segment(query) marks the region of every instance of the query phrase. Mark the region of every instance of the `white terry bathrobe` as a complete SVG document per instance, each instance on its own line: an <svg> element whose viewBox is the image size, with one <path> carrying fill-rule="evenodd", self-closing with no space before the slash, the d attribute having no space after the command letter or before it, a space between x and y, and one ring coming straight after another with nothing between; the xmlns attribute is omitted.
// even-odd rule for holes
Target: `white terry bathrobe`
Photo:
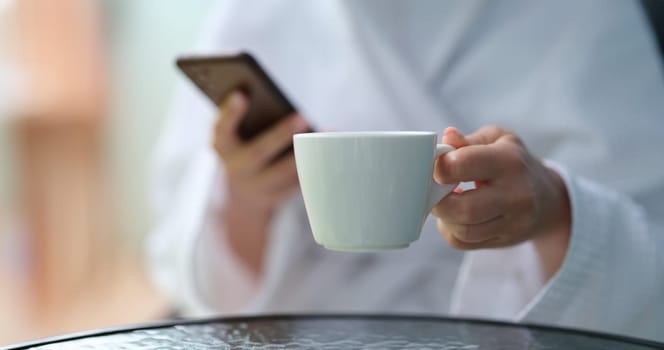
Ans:
<svg viewBox="0 0 664 350"><path fill-rule="evenodd" d="M271 228L264 273L257 282L250 279L225 242L217 211L224 203L224 171L211 148L212 124L218 112L191 84L185 83L158 149L155 178L159 223L147 243L154 280L187 314L309 312L398 312L473 316L592 329L654 339L664 340L664 82L656 45L638 1L529 1L525 0L403 1L318 1L296 0L266 1L227 0L214 9L197 53L245 50L252 52L317 130L441 130L452 125L467 133L491 123L513 130L524 139L530 151L549 162L564 177L572 206L572 233L568 253L560 270L548 281L543 280L536 253L530 241L507 249L460 252L447 247L429 218L418 241L405 250L363 254L326 251L314 243L299 193L293 196L279 211Z"/></svg>

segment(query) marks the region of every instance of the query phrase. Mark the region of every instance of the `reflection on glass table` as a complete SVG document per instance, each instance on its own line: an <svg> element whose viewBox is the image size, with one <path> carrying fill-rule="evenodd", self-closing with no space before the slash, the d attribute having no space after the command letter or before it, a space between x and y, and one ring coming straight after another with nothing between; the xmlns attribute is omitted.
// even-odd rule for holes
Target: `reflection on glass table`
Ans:
<svg viewBox="0 0 664 350"><path fill-rule="evenodd" d="M308 316L276 316L208 319L165 323L67 336L18 345L8 349L59 349L63 348L104 349L467 349L508 349L512 350L529 349L635 349L664 349L664 344L606 334L548 327L523 325L488 321L433 317L395 316L312 315Z"/></svg>

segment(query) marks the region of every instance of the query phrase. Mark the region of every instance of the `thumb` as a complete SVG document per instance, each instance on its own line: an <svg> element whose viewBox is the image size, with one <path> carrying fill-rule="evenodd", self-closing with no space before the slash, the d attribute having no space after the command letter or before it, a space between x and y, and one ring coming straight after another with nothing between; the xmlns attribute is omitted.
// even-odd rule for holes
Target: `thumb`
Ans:
<svg viewBox="0 0 664 350"><path fill-rule="evenodd" d="M473 133L465 137L466 141L471 145L487 145L491 144L495 142L502 136L508 134L507 131L499 127L492 125L482 127Z"/></svg>
<svg viewBox="0 0 664 350"><path fill-rule="evenodd" d="M453 127L449 127L445 129L441 143L448 144L458 149L459 148L471 145L484 144L488 143L481 142L493 136L493 131L481 129L474 133L466 137L457 129ZM475 188L480 188L485 183L480 181L474 181ZM464 192L460 185L454 189L454 192L459 193Z"/></svg>

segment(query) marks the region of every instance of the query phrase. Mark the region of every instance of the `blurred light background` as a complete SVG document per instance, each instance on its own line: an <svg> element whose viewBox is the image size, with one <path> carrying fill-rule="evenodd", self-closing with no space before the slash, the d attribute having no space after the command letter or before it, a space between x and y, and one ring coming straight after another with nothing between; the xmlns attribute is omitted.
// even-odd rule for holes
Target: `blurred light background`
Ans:
<svg viewBox="0 0 664 350"><path fill-rule="evenodd" d="M0 311L0 345L67 332L166 318L169 311L169 303L151 287L143 266L142 241L152 225L148 200L148 175L153 149L169 107L179 75L174 68L174 57L192 48L212 1L114 0L0 0Z"/></svg>

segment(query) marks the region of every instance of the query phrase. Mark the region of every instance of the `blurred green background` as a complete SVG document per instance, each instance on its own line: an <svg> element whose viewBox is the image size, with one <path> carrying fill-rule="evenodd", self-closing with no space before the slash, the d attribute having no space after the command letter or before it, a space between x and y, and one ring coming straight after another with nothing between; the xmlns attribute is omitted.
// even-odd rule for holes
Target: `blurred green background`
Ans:
<svg viewBox="0 0 664 350"><path fill-rule="evenodd" d="M108 32L107 50L110 54L111 98L112 103L110 117L108 121L108 142L109 162L107 166L118 197L121 233L138 244L151 227L152 220L147 198L149 189L148 174L152 153L170 106L177 80L181 78L174 65L174 58L180 53L190 51L194 45L200 29L212 4L212 0L176 1L144 0L108 0L103 3L104 15ZM13 209L16 198L15 156L12 136L7 122L2 121L0 127L0 208Z"/></svg>
<svg viewBox="0 0 664 350"><path fill-rule="evenodd" d="M113 221L112 238L102 237L96 251L86 241L77 246L77 239L88 240L85 236L64 237L69 232L49 232L41 236L28 231L27 219L21 211L21 182L19 161L25 155L20 153L14 128L17 123L8 107L13 86L8 76L16 70L10 58L21 37L14 22L20 16L15 9L22 5L28 4L27 0L0 0L0 125L0 311L0 345L63 333L130 323L145 322L166 317L170 310L169 302L152 287L142 262L143 240L152 228L153 222L149 200L151 163L156 143L169 112L177 87L186 84L173 63L179 54L191 52L215 2L211 0L178 1L160 0L68 0L56 5L81 6L91 6L100 12L103 32L99 39L107 66L106 76L110 105L104 118L102 166L103 174L109 181ZM35 244L40 239L60 246L53 249L75 247L41 261L42 265L57 265L74 253L89 256L80 260L94 262L87 270L92 273L80 278L85 285L66 286L59 280L66 274L73 276L79 272L71 262L62 264L63 273L56 267L50 274L57 284L54 289L65 291L64 297L50 303L41 301L50 292L36 287L30 280L40 280L35 268L40 262ZM54 5L46 0L30 0L29 4L38 9ZM72 297L67 290L81 294ZM56 200L67 201L66 194ZM56 204L56 221L59 214Z"/></svg>

